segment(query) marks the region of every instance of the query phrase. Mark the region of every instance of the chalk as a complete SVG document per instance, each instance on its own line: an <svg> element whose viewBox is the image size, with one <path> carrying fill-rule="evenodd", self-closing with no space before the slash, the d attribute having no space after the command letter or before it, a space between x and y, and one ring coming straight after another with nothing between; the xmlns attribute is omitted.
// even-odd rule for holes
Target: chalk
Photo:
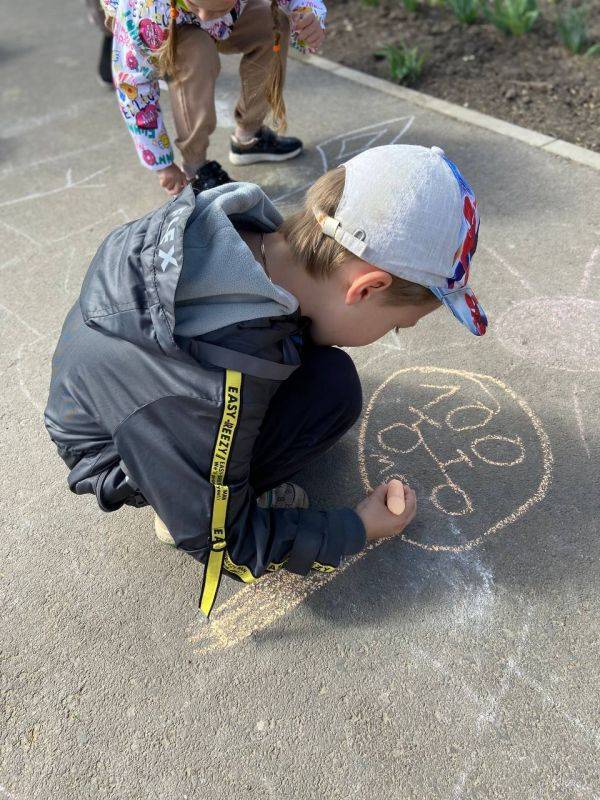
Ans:
<svg viewBox="0 0 600 800"><path fill-rule="evenodd" d="M386 504L389 511L396 515L401 515L405 509L405 505L404 487L401 481L392 478L388 485L386 500Z"/></svg>

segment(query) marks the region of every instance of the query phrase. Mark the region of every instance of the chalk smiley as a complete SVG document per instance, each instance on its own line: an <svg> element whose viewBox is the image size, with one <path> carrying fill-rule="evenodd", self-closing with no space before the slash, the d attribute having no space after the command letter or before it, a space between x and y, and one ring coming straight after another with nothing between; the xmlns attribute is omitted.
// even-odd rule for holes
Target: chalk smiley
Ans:
<svg viewBox="0 0 600 800"><path fill-rule="evenodd" d="M407 544L431 551L461 552L481 545L486 538L505 529L522 517L544 497L550 484L553 459L549 441L541 422L526 402L500 380L490 376L430 366L402 368L388 377L374 392L363 417L359 435L359 468L366 491L395 476L416 487L420 501L419 517L421 524L403 534L402 538Z"/></svg>

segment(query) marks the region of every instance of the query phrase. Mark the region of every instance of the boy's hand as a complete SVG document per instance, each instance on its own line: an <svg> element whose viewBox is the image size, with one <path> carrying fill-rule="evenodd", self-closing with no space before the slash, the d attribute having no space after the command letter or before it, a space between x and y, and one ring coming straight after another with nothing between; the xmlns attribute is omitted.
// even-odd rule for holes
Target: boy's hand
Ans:
<svg viewBox="0 0 600 800"><path fill-rule="evenodd" d="M314 12L307 10L299 9L292 13L292 26L293 30L297 35L299 42L314 51L320 47L325 37L325 32L322 28L320 23Z"/></svg>
<svg viewBox="0 0 600 800"><path fill-rule="evenodd" d="M170 195L177 195L184 189L188 182L188 180L184 172L175 164L172 164L165 168L157 171L161 187Z"/></svg>
<svg viewBox="0 0 600 800"><path fill-rule="evenodd" d="M413 519L416 513L416 496L415 491L404 485L404 491L406 507L404 512L400 515L396 515L389 511L386 505L386 500L388 485L384 483L377 487L369 496L359 503L355 509L365 526L367 541L373 541L394 536L400 534Z"/></svg>

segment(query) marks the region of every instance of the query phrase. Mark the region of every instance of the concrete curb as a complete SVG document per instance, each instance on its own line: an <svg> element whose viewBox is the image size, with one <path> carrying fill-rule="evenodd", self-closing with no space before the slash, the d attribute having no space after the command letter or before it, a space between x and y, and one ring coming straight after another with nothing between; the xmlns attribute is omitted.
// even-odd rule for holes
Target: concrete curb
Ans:
<svg viewBox="0 0 600 800"><path fill-rule="evenodd" d="M314 55L303 55L293 50L289 53L294 59L362 85L394 96L432 111L440 113L466 123L509 137L591 168L600 171L600 154L557 138L498 119L493 117L390 82L344 66L336 62Z"/></svg>

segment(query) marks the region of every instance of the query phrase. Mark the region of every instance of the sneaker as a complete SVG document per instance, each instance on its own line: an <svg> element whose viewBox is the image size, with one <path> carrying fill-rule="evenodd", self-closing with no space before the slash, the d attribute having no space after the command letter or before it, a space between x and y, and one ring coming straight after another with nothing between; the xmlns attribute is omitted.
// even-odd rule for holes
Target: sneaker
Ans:
<svg viewBox="0 0 600 800"><path fill-rule="evenodd" d="M264 509L272 508L279 509L291 509L298 508L305 509L309 508L309 501L308 496L305 490L299 486L290 482L286 482L264 493L257 498L257 507Z"/></svg>
<svg viewBox="0 0 600 800"><path fill-rule="evenodd" d="M164 543L174 547L176 546L175 542L168 529L162 520L155 513L154 524L155 534L160 541Z"/></svg>
<svg viewBox="0 0 600 800"><path fill-rule="evenodd" d="M232 134L229 158L230 162L236 165L247 165L259 162L277 162L294 158L302 152L303 144L298 138L280 136L264 125L249 142L241 142Z"/></svg>
<svg viewBox="0 0 600 800"><path fill-rule="evenodd" d="M306 491L299 486L290 482L286 482L277 487L262 494L256 501L258 506L263 509L273 508L284 509L302 508L306 510L309 506L309 500ZM154 524L155 534L160 541L171 546L175 546L175 542L164 522L155 513Z"/></svg>
<svg viewBox="0 0 600 800"><path fill-rule="evenodd" d="M233 182L231 178L217 161L207 161L197 172L192 184L193 190L197 193L228 183Z"/></svg>

